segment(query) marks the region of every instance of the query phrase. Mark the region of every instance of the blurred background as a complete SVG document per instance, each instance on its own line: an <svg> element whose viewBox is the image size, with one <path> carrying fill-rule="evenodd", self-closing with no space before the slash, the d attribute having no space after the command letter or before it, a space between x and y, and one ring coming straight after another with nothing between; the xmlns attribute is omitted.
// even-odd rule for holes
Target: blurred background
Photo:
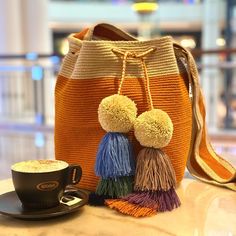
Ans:
<svg viewBox="0 0 236 236"><path fill-rule="evenodd" d="M53 134L54 120L54 89L57 73L62 59L68 50L67 36L74 32L78 32L84 28L96 23L106 22L114 24L140 39L145 40L166 35L170 35L182 45L190 50L194 56L199 70L201 85L204 91L207 111L207 123L210 136L217 153L222 154L236 166L236 30L236 0L146 0L141 1L123 0L0 0L0 164L0 179L10 176L9 168L12 163L27 159L54 158Z"/></svg>

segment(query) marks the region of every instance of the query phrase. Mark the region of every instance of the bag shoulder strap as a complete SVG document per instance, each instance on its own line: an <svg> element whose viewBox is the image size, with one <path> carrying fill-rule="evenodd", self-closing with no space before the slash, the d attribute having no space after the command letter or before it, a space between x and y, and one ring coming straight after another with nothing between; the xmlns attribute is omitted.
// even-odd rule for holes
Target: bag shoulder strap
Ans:
<svg viewBox="0 0 236 236"><path fill-rule="evenodd" d="M83 39L86 40L100 40L125 41L131 41L137 40L136 38L125 32L117 27L114 26L110 24L104 23L99 23L89 28L89 29Z"/></svg>
<svg viewBox="0 0 236 236"><path fill-rule="evenodd" d="M195 61L191 53L187 50L176 43L174 43L174 47L176 47L182 51L188 63L188 67L187 69L189 80L192 86L193 99L192 103L193 113L193 127L191 151L188 160L187 166L190 173L197 178L205 182L211 183L220 186L226 187L235 191L236 191L236 170L231 164L221 157L215 153L214 149L211 145L208 135L207 130L205 119L206 114L204 98L200 86L199 81L199 77L198 72Z"/></svg>

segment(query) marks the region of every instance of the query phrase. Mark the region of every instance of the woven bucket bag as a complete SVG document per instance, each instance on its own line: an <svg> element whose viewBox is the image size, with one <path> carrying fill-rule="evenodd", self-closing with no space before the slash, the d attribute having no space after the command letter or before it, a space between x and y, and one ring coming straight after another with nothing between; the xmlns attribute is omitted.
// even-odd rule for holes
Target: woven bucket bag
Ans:
<svg viewBox="0 0 236 236"><path fill-rule="evenodd" d="M150 80L150 89L152 94L154 106L166 111L172 120L174 128L173 136L168 146L163 149L170 158L175 171L178 184L183 178L186 166L192 175L203 181L228 188L236 191L236 171L234 167L215 153L209 141L205 123L205 108L203 98L199 84L198 72L193 58L189 51L174 42L170 36L163 37L147 41L139 41L111 24L100 24L69 36L69 52L65 57L61 66L56 83L55 94L55 154L57 159L81 165L84 172L79 187L90 190L95 190L98 180L94 172L94 166L98 145L105 132L99 124L97 112L100 101L104 98L115 93L118 88L122 71L122 58L113 51L120 50L124 52L143 53L151 48L155 47L155 51L145 57L145 63ZM126 73L126 79L121 92L137 103L139 115L148 109L145 87L143 81L143 71L138 60L127 60ZM131 131L129 137L137 154L141 148Z"/></svg>

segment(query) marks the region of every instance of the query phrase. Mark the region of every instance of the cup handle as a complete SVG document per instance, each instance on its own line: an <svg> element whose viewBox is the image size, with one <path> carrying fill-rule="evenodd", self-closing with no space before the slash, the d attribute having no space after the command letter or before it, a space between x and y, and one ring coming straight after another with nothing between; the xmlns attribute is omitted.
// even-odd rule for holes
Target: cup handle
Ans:
<svg viewBox="0 0 236 236"><path fill-rule="evenodd" d="M78 183L79 183L80 180L82 175L82 168L78 165L69 165L68 174L68 180L67 185L72 185L70 184L74 185Z"/></svg>

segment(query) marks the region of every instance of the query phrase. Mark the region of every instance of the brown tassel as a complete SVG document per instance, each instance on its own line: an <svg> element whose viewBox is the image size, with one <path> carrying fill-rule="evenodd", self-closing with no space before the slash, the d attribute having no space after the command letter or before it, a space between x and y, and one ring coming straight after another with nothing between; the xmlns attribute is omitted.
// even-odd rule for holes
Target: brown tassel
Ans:
<svg viewBox="0 0 236 236"><path fill-rule="evenodd" d="M137 159L136 173L135 182L135 190L137 191L162 190L167 191L172 187L176 187L176 179L175 172L173 168L169 158L162 150L153 148L143 148L139 153Z"/></svg>

